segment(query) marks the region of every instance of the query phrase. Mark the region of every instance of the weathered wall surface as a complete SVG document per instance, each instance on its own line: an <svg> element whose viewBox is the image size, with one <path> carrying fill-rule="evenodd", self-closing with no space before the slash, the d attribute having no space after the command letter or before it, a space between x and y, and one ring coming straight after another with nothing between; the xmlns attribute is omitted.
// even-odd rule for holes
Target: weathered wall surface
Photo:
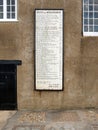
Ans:
<svg viewBox="0 0 98 130"><path fill-rule="evenodd" d="M97 95L98 87L98 50L98 38L96 37L90 38L92 37L83 37L82 34L82 5L81 0L26 0L18 0L18 22L4 22L0 23L0 59L6 59L10 60L13 59L22 60L22 66L18 66L17 83L17 91L18 105L18 109L31 109L35 110L48 109L56 109L79 108L94 107L98 107L98 93ZM34 91L34 8L45 8L60 9L60 8L64 9L64 91Z"/></svg>
<svg viewBox="0 0 98 130"><path fill-rule="evenodd" d="M81 44L82 50L81 48L82 52L81 51L82 59L82 75L83 73L82 77L83 81L82 82L85 93L86 103L89 107L98 107L98 93L97 95L98 87L98 37L85 37L81 39Z"/></svg>

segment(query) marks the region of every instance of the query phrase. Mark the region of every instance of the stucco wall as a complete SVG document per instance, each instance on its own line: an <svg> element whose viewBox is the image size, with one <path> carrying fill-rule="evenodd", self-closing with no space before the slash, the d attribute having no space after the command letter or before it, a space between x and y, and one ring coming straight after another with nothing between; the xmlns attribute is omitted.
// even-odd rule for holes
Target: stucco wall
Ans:
<svg viewBox="0 0 98 130"><path fill-rule="evenodd" d="M65 109L69 108L72 109L77 108L98 107L98 93L97 95L98 87L97 89L98 83L98 42L98 38L96 37L90 38L92 37L82 37L82 4L81 0L18 0L18 21L13 23L9 22L5 22L0 23L0 59L6 59L10 60L13 59L22 60L22 66L18 66L17 81L17 91L18 105L18 109L31 109L35 110L50 109ZM34 91L34 8L45 8L60 9L60 8L64 9L64 91Z"/></svg>

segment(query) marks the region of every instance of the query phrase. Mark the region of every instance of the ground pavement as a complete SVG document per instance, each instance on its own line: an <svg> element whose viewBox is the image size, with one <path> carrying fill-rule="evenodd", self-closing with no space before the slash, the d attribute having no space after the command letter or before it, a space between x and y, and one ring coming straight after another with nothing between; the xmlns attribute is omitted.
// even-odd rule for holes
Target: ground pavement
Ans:
<svg viewBox="0 0 98 130"><path fill-rule="evenodd" d="M98 130L98 110L67 110L63 111L41 111L37 112L31 111L11 111L7 112L1 111L0 114L0 126L1 130Z"/></svg>

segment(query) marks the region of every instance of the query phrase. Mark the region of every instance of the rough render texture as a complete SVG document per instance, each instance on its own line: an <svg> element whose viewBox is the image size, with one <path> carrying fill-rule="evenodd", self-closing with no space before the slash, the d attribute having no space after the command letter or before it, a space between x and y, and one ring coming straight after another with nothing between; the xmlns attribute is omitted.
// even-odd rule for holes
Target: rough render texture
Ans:
<svg viewBox="0 0 98 130"><path fill-rule="evenodd" d="M98 107L98 51L98 37L82 37L82 4L81 0L18 0L18 22L6 22L0 23L0 59L17 59L22 60L22 66L18 66L17 83L17 91L18 105L18 109L30 109L35 110L58 109L68 109L81 108ZM60 9L60 8L64 9L64 91L41 91L43 92L38 91L34 91L34 8L45 8Z"/></svg>

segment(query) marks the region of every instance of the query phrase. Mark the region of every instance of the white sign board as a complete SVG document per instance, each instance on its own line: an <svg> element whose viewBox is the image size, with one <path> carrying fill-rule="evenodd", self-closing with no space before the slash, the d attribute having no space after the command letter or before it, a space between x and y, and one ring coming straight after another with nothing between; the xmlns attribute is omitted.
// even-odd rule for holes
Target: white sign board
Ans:
<svg viewBox="0 0 98 130"><path fill-rule="evenodd" d="M45 9L45 10L40 9L36 9L35 12L35 86L36 90L62 90L63 88L63 10L59 10L57 9L53 10L49 10Z"/></svg>

